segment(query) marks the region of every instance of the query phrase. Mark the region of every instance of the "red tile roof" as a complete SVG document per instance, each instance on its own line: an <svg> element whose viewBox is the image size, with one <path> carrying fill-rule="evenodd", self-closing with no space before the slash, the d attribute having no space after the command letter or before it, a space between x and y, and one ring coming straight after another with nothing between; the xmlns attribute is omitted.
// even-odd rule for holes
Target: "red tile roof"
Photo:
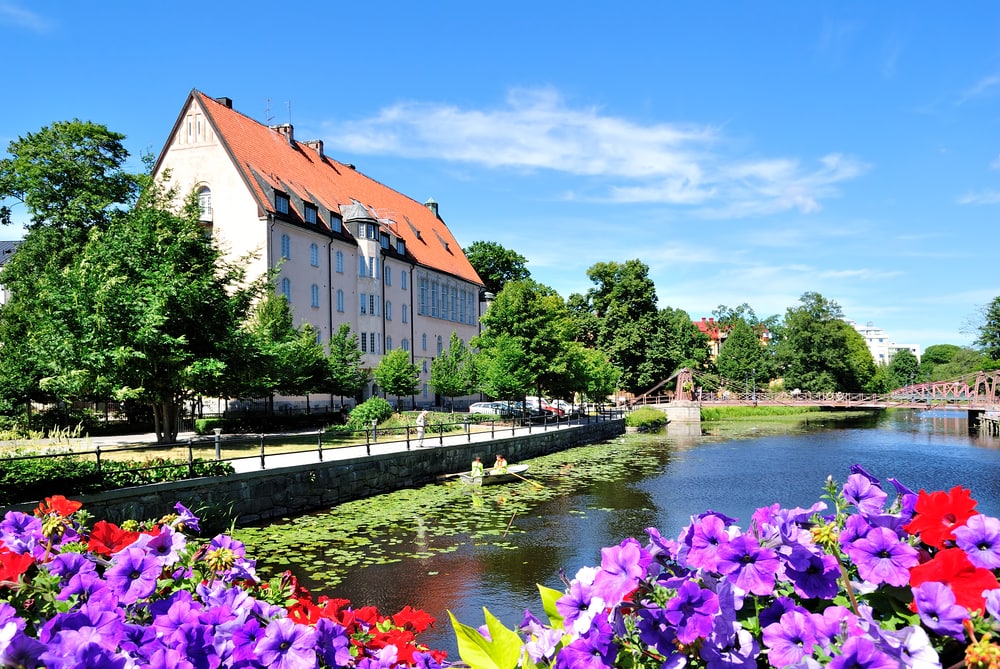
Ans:
<svg viewBox="0 0 1000 669"><path fill-rule="evenodd" d="M404 240L407 252L417 263L480 285L481 280L447 226L425 205L396 191L342 163L320 154L314 147L302 142L290 141L286 134L266 126L195 90L191 94L205 112L219 139L229 152L263 211L274 213L274 203L255 177L254 172L279 191L290 191L307 202L312 202L339 213L341 205L351 205L355 200L377 213L379 220L390 219L396 224L390 227L394 235Z"/></svg>

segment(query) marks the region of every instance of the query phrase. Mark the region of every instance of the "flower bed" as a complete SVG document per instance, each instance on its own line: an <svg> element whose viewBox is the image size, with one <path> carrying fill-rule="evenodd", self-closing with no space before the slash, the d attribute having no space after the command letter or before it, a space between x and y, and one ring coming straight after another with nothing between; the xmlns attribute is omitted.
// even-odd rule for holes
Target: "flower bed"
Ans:
<svg viewBox="0 0 1000 669"><path fill-rule="evenodd" d="M644 543L632 538L602 550L601 566L579 569L564 593L539 586L547 624L527 611L517 630L507 629L486 610L486 624L477 629L453 620L461 657L472 667L581 668L767 667L887 669L891 667L1000 667L1000 647L992 641L1000 625L1000 520L977 513L970 491L957 487L949 491L916 493L890 478L888 487L856 465L841 489L828 479L825 498L807 509L783 509L778 504L756 510L746 530L723 514L710 510L698 516L673 540L650 528Z"/></svg>
<svg viewBox="0 0 1000 669"><path fill-rule="evenodd" d="M199 530L198 518L178 503L177 513L153 523L126 522L121 527L102 520L92 524L79 503L58 496L45 499L33 515L9 511L0 523L0 666L59 669L154 667L158 669L214 669L221 667L304 669L315 667L357 667L364 669L399 667L438 668L445 655L418 643L415 636L434 622L430 615L407 608L393 616L384 616L372 607L353 609L347 600L313 599L288 572L267 582L260 582L242 544L223 534L208 540L192 539L187 532Z"/></svg>

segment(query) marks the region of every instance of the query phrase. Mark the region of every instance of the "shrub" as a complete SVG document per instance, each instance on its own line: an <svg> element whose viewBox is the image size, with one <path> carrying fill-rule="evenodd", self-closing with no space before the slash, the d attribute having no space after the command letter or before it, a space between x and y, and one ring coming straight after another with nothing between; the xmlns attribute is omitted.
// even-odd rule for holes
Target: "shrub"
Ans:
<svg viewBox="0 0 1000 669"><path fill-rule="evenodd" d="M626 426L652 430L660 429L666 425L668 421L666 413L660 410L649 407L641 407L625 415L625 422Z"/></svg>
<svg viewBox="0 0 1000 669"><path fill-rule="evenodd" d="M349 415L348 425L351 429L358 430L362 430L371 426L372 419L379 423L386 420L392 416L393 412L391 405L385 399L377 397L373 397L354 408Z"/></svg>

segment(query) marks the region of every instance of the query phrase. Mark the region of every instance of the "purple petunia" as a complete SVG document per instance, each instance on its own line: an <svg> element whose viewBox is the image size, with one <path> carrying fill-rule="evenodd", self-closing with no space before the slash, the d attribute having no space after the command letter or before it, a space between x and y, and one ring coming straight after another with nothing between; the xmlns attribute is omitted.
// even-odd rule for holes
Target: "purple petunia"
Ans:
<svg viewBox="0 0 1000 669"><path fill-rule="evenodd" d="M970 617L968 610L957 604L955 596L951 588L943 583L928 581L913 589L914 601L921 620L928 628L937 634L951 636L958 640L964 639L963 621Z"/></svg>
<svg viewBox="0 0 1000 669"><path fill-rule="evenodd" d="M965 551L974 566L989 569L995 569L1000 567L1000 519L978 514L969 518L963 526L956 527L953 531L956 545Z"/></svg>
<svg viewBox="0 0 1000 669"><path fill-rule="evenodd" d="M874 585L886 584L904 587L909 581L909 569L918 564L918 552L892 531L883 527L873 527L863 536L845 545L845 551L858 568L859 576Z"/></svg>
<svg viewBox="0 0 1000 669"><path fill-rule="evenodd" d="M316 622L317 644L323 661L331 667L347 667L351 659L350 640L345 627L327 618L321 618Z"/></svg>
<svg viewBox="0 0 1000 669"><path fill-rule="evenodd" d="M264 635L255 647L259 662L265 666L278 669L312 669L317 666L317 658L315 650L315 642L316 630L310 627L298 624L287 618L279 618L269 622L265 629Z"/></svg>
<svg viewBox="0 0 1000 669"><path fill-rule="evenodd" d="M773 623L764 628L762 637L764 645L768 650L768 662L775 667L784 667L796 664L806 657L810 656L817 640L815 626L810 614L800 611L790 611L781 616L779 622Z"/></svg>
<svg viewBox="0 0 1000 669"><path fill-rule="evenodd" d="M685 582L669 600L664 607L664 617L676 630L677 639L682 643L689 644L700 638L707 637L713 630L713 618L721 611L717 595L710 590L701 588L696 582L690 580Z"/></svg>
<svg viewBox="0 0 1000 669"><path fill-rule="evenodd" d="M175 525L179 526L183 525L185 528L189 528L196 532L200 532L199 521L198 517L196 516L180 502L177 502L174 507L177 512L178 516L175 522Z"/></svg>
<svg viewBox="0 0 1000 669"><path fill-rule="evenodd" d="M801 545L796 545L790 550L795 559L790 559L786 561L785 577L792 582L796 594L807 599L832 599L837 593L839 589L838 579L840 574L837 558L828 554L814 552Z"/></svg>
<svg viewBox="0 0 1000 669"><path fill-rule="evenodd" d="M612 643L613 635L610 625L606 620L598 619L588 633L572 642L559 652L554 665L555 669L603 669L613 667L617 649Z"/></svg>
<svg viewBox="0 0 1000 669"><path fill-rule="evenodd" d="M856 506L863 515L874 515L882 512L888 496L878 485L877 480L873 481L871 476L859 473L854 473L849 476L843 488L843 497L850 503Z"/></svg>
<svg viewBox="0 0 1000 669"><path fill-rule="evenodd" d="M693 523L690 541L690 547L687 553L687 564L692 568L715 572L718 568L719 560L719 551L730 539L725 522L720 516L714 514L705 516Z"/></svg>
<svg viewBox="0 0 1000 669"><path fill-rule="evenodd" d="M734 578L734 585L743 590L758 595L769 595L773 593L777 571L780 565L776 554L772 549L762 547L750 536L744 534L736 537L720 549L719 572Z"/></svg>
<svg viewBox="0 0 1000 669"><path fill-rule="evenodd" d="M600 597L608 607L614 607L621 603L626 595L636 588L640 579L645 576L647 567L651 560L649 553L643 549L635 539L627 539L616 547L601 548L602 559L601 567L595 574L592 592L596 597Z"/></svg>
<svg viewBox="0 0 1000 669"><path fill-rule="evenodd" d="M604 601L592 593L592 586L596 570L589 568L582 568L571 583L567 593L556 601L556 608L559 614L563 618L566 629L577 635L583 634L590 629L596 616L605 609Z"/></svg>
<svg viewBox="0 0 1000 669"><path fill-rule="evenodd" d="M893 658L877 648L874 642L866 636L849 636L843 644L838 655L834 656L831 662L827 665L828 669L898 669L899 663Z"/></svg>
<svg viewBox="0 0 1000 669"><path fill-rule="evenodd" d="M130 546L115 554L115 564L104 573L108 585L125 605L132 604L141 598L149 596L155 590L157 579L162 570L160 565L156 558L140 548L135 548Z"/></svg>

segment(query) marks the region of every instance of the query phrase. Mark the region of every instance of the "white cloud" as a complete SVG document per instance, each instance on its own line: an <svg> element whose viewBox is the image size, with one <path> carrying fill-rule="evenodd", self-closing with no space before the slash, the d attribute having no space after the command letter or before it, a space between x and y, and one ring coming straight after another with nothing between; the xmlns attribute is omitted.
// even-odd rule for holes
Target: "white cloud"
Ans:
<svg viewBox="0 0 1000 669"><path fill-rule="evenodd" d="M965 205L987 205L1000 204L1000 191L996 190L987 190L983 191L966 193L957 199L958 204Z"/></svg>
<svg viewBox="0 0 1000 669"><path fill-rule="evenodd" d="M462 109L456 106L422 102L403 102L381 110L374 118L326 125L330 142L346 152L395 155L416 159L435 159L482 166L489 169L546 170L581 178L578 184L559 196L570 200L619 203L652 203L687 206L707 217L757 216L790 210L810 213L820 210L822 200L836 195L839 183L858 177L868 169L864 162L836 153L821 157L817 166L806 169L794 158L745 159L726 150L736 143L723 136L719 128L706 124L659 123L643 125L631 120L604 115L599 108L570 108L558 93L549 89L512 90L503 107L492 109Z"/></svg>
<svg viewBox="0 0 1000 669"><path fill-rule="evenodd" d="M9 25L26 29L38 33L44 33L50 31L50 25L48 21L40 15L13 3L5 2L0 1L0 24Z"/></svg>
<svg viewBox="0 0 1000 669"><path fill-rule="evenodd" d="M1000 76L996 75L990 75L977 82L971 87L961 93L957 102L960 105L971 100L979 97L983 95L1000 84Z"/></svg>

